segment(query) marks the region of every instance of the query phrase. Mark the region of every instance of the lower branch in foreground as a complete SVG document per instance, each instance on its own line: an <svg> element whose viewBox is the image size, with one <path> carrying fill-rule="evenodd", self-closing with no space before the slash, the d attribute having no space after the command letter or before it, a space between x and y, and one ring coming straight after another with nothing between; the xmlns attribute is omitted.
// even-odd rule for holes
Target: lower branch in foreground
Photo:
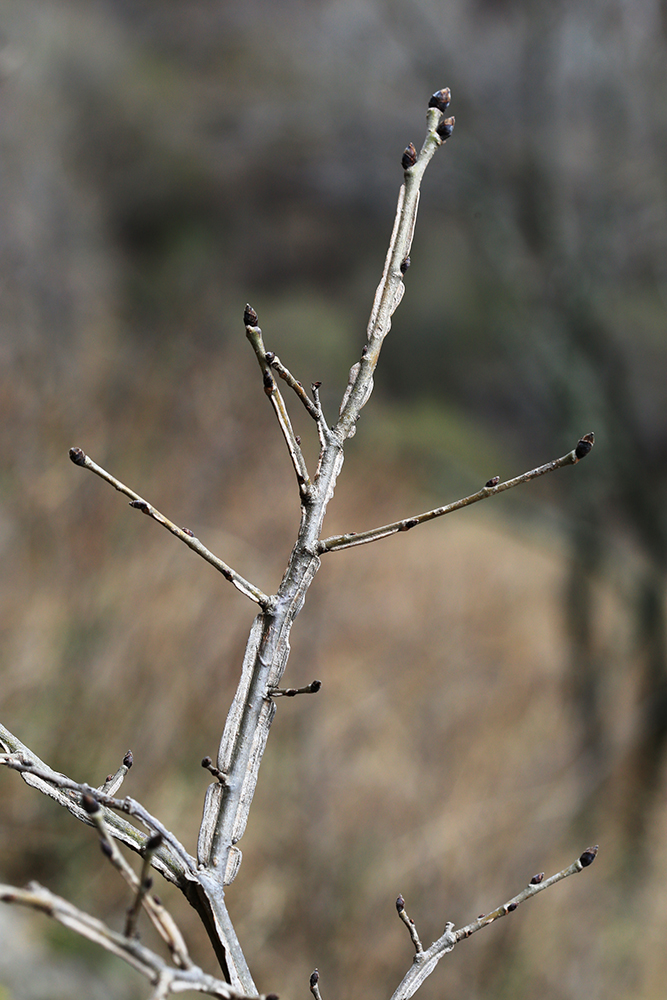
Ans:
<svg viewBox="0 0 667 1000"><path fill-rule="evenodd" d="M458 942L469 937L474 933L517 909L518 905L538 893L571 875L581 871L592 863L598 853L598 847L594 846L586 849L579 858L565 869L546 879L543 873L534 876L524 890L504 904L487 914L483 915L464 927L454 930L454 923L446 923L444 934L427 949L423 950L413 922L405 912L403 896L398 896L397 907L399 915L408 928L416 950L412 965L390 1000L409 1000L433 971L440 959L450 952Z"/></svg>
<svg viewBox="0 0 667 1000"><path fill-rule="evenodd" d="M530 481L548 473L567 466L576 464L590 452L594 443L594 433L585 434L572 451L559 458L505 482L500 483L497 476L489 480L482 489L471 495L444 506L361 533L352 532L320 540L317 551L321 554L331 551L336 551L368 543L409 529Z"/></svg>
<svg viewBox="0 0 667 1000"><path fill-rule="evenodd" d="M195 991L225 1000L245 1000L246 995L236 990L228 984L205 973L195 965L185 969L170 967L162 958L141 944L136 938L123 936L99 920L82 911L37 883L33 882L25 889L0 884L0 901L23 905L44 912L63 925L99 945L107 951L121 958L146 977L157 988L153 995L165 997L171 993Z"/></svg>

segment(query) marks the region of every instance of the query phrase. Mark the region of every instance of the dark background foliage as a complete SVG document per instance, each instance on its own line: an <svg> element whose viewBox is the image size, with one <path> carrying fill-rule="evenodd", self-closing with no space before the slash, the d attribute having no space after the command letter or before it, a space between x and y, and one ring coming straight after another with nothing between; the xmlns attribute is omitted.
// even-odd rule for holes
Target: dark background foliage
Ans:
<svg viewBox="0 0 667 1000"><path fill-rule="evenodd" d="M80 780L101 781L131 745L136 762L127 787L193 846L206 779L197 761L214 752L237 676L253 608L208 569L66 458L77 444L268 592L278 586L299 512L290 471L242 331L243 305L255 305L268 343L305 384L320 378L331 417L362 339L389 234L405 144L420 141L427 95L446 84L454 91L455 135L427 172L406 291L328 518L330 531L366 528L448 500L562 454L592 428L599 443L588 462L524 490L373 547L327 557L295 629L290 684L323 678L322 694L280 705L230 904L260 988L297 997L319 965L324 994L387 997L410 962L409 942L392 909L399 890L426 940L511 896L537 871L565 866L590 842L602 844L596 865L457 949L424 987L423 996L591 998L664 996L665 870L667 691L665 636L666 338L667 7L657 0L491 0L167 2L4 0L0 5L2 272L0 533L3 721L42 757ZM127 903L123 886L105 868L91 834L6 773L0 782L0 856L6 880L40 879L114 923ZM120 995L143 996L143 985L83 950L76 962L95 961L95 979ZM42 979L2 969L10 997L60 996L55 978ZM166 891L202 963L213 969L210 949L183 903ZM46 967L58 967L72 941L34 920L25 932L50 936ZM295 412L304 442L313 429Z"/></svg>

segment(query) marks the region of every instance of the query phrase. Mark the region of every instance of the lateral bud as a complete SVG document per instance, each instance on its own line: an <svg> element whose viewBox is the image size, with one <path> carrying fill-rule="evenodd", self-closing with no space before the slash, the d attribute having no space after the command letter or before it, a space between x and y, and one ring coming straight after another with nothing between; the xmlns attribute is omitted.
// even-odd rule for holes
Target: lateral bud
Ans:
<svg viewBox="0 0 667 1000"><path fill-rule="evenodd" d="M244 312L244 325L247 327L256 327L258 323L258 316L255 310L248 304L246 304Z"/></svg>
<svg viewBox="0 0 667 1000"><path fill-rule="evenodd" d="M435 108L444 113L451 103L451 93L450 88L446 87L434 93L431 97L428 104L428 108Z"/></svg>
<svg viewBox="0 0 667 1000"><path fill-rule="evenodd" d="M84 809L89 815L93 815L100 811L101 807L98 801L91 795L85 792L82 796L81 803Z"/></svg>
<svg viewBox="0 0 667 1000"><path fill-rule="evenodd" d="M438 135L442 141L446 141L451 135L454 129L455 123L455 117L449 117L451 118L444 119L440 122L436 129Z"/></svg>
<svg viewBox="0 0 667 1000"><path fill-rule="evenodd" d="M414 145L411 141L403 153L401 162L404 170L407 170L416 164L417 157L417 152Z"/></svg>
<svg viewBox="0 0 667 1000"><path fill-rule="evenodd" d="M598 845L595 845L586 849L579 858L579 861L582 867L587 867L592 864L596 857L599 849Z"/></svg>
<svg viewBox="0 0 667 1000"><path fill-rule="evenodd" d="M485 483L485 488L492 488L498 485L500 481L500 476L495 476Z"/></svg>
<svg viewBox="0 0 667 1000"><path fill-rule="evenodd" d="M535 885L539 884L543 881L545 873L541 872L536 874L531 878L530 883L531 885Z"/></svg>

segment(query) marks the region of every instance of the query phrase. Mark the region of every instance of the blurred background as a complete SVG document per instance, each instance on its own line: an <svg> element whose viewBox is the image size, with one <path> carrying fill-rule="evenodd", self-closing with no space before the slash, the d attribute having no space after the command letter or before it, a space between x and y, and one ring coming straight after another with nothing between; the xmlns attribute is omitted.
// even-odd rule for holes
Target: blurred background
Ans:
<svg viewBox="0 0 667 1000"><path fill-rule="evenodd" d="M309 972L319 967L323 997L388 998L412 960L412 948L393 906L400 891L425 943L509 899L538 871L555 872L599 842L596 864L461 945L443 961L419 995L560 1000L663 997L667 968L666 647L667 337L667 3L663 0L227 0L0 0L1 413L0 536L1 709L3 722L54 768L99 784L131 747L136 762L125 786L194 850L207 776L198 761L216 751L255 608L214 572L100 481L69 463L68 447L81 448L269 593L278 586L299 520L293 476L242 326L246 300L258 311L266 342L306 385L319 379L330 422L360 347L391 230L404 146L421 143L428 96L451 86L457 130L427 170L406 292L327 518L326 531L360 530L433 507L562 455L592 429L598 444L587 462L396 538L325 558L295 629L286 684L323 680L319 696L280 701L229 905L260 990L307 998ZM119 928L128 900L125 886L101 856L93 835L10 773L0 774L0 869L3 880L21 884L33 877ZM147 985L130 970L41 918L3 909L2 1000L147 996ZM166 885L157 889L183 925L196 960L214 973L214 956L193 911ZM313 426L288 399L311 464L317 451Z"/></svg>

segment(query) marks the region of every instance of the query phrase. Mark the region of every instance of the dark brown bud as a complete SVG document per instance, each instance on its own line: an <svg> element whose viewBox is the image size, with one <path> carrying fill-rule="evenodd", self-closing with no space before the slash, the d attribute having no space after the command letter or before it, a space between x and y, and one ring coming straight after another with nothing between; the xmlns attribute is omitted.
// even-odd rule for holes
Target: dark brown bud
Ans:
<svg viewBox="0 0 667 1000"><path fill-rule="evenodd" d="M419 522L417 518L412 518L406 520L402 522L398 530L401 531L406 531L417 525Z"/></svg>
<svg viewBox="0 0 667 1000"><path fill-rule="evenodd" d="M368 352L368 345L364 345L361 352L361 356L362 358L366 356Z"/></svg>
<svg viewBox="0 0 667 1000"><path fill-rule="evenodd" d="M583 436L576 445L575 451L575 455L578 460L583 458L590 453L595 441L595 437L593 431Z"/></svg>
<svg viewBox="0 0 667 1000"><path fill-rule="evenodd" d="M102 840L100 842L100 848L105 857L112 857L112 850L111 846L108 841Z"/></svg>
<svg viewBox="0 0 667 1000"><path fill-rule="evenodd" d="M152 896L154 903L159 906L163 905L162 904L161 899L162 898L155 894Z"/></svg>
<svg viewBox="0 0 667 1000"><path fill-rule="evenodd" d="M90 815L96 814L101 808L99 802L94 797L87 793L83 793L81 803L85 811Z"/></svg>
<svg viewBox="0 0 667 1000"><path fill-rule="evenodd" d="M295 435L295 438L297 445L301 446L301 439L300 435Z"/></svg>
<svg viewBox="0 0 667 1000"><path fill-rule="evenodd" d="M246 304L243 317L245 326L256 327L258 322L258 317L256 311L248 304Z"/></svg>
<svg viewBox="0 0 667 1000"><path fill-rule="evenodd" d="M402 156L402 165L404 170L407 170L416 164L417 157L417 151L412 141L406 148Z"/></svg>
<svg viewBox="0 0 667 1000"><path fill-rule="evenodd" d="M310 988L314 987L319 981L319 972L317 968L311 973L310 979Z"/></svg>
<svg viewBox="0 0 667 1000"><path fill-rule="evenodd" d="M405 905L405 901L403 896L400 893L396 900L396 909L399 914L404 911Z"/></svg>
<svg viewBox="0 0 667 1000"><path fill-rule="evenodd" d="M140 510L145 513L148 513L149 507L148 503L143 500L134 500L129 502L129 506L136 509Z"/></svg>
<svg viewBox="0 0 667 1000"><path fill-rule="evenodd" d="M186 527L183 527L182 530L184 533L190 537L194 537L194 532L190 529Z"/></svg>
<svg viewBox="0 0 667 1000"><path fill-rule="evenodd" d="M112 774L108 774L105 780L105 784L108 783L113 779L114 775Z"/></svg>
<svg viewBox="0 0 667 1000"><path fill-rule="evenodd" d="M265 1000L279 1000L279 995L275 993L270 993L266 995Z"/></svg>
<svg viewBox="0 0 667 1000"><path fill-rule="evenodd" d="M123 758L123 763L129 770L133 765L133 753L129 749Z"/></svg>
<svg viewBox="0 0 667 1000"><path fill-rule="evenodd" d="M429 101L428 108L435 108L444 113L451 103L451 93L450 88L443 88L432 95Z"/></svg>
<svg viewBox="0 0 667 1000"><path fill-rule="evenodd" d="M85 464L86 456L84 452L81 448L77 447L73 447L69 449L69 456L72 462L77 465L82 466Z"/></svg>
<svg viewBox="0 0 667 1000"><path fill-rule="evenodd" d="M533 876L530 881L530 884L535 885L539 884L543 881L545 872L541 872Z"/></svg>
<svg viewBox="0 0 667 1000"><path fill-rule="evenodd" d="M518 904L515 902L513 902L507 905L507 913L512 912L516 909Z"/></svg>
<svg viewBox="0 0 667 1000"><path fill-rule="evenodd" d="M451 135L454 129L455 123L455 118L453 117L442 120L436 129L438 136L445 142Z"/></svg>
<svg viewBox="0 0 667 1000"><path fill-rule="evenodd" d="M152 887L153 883L153 879L152 876L146 876L142 883L142 887L145 891L149 891Z"/></svg>
<svg viewBox="0 0 667 1000"><path fill-rule="evenodd" d="M312 383L311 389L315 390L319 389L321 387L322 383L321 381L317 381L313 383Z"/></svg>
<svg viewBox="0 0 667 1000"><path fill-rule="evenodd" d="M273 351L266 351L265 356L266 362L270 365L272 364L275 359L276 355Z"/></svg>
<svg viewBox="0 0 667 1000"><path fill-rule="evenodd" d="M495 487L500 481L500 476L493 476L490 480L486 482L485 487L490 488Z"/></svg>
<svg viewBox="0 0 667 1000"><path fill-rule="evenodd" d="M158 849L162 844L163 838L161 833L157 832L148 838L145 844L145 851L152 853Z"/></svg>
<svg viewBox="0 0 667 1000"><path fill-rule="evenodd" d="M400 265L400 270L402 274L405 274L409 268L411 263L411 260L409 256L406 256Z"/></svg>
<svg viewBox="0 0 667 1000"><path fill-rule="evenodd" d="M267 395L271 394L275 386L274 379L269 371L265 371L263 374L263 378L264 390Z"/></svg>
<svg viewBox="0 0 667 1000"><path fill-rule="evenodd" d="M212 758L210 756L206 756L201 760L201 765L202 767L207 769L211 766L212 762Z"/></svg>
<svg viewBox="0 0 667 1000"><path fill-rule="evenodd" d="M586 849L579 858L579 861L582 867L588 867L595 859L599 849L598 845L596 845Z"/></svg>
<svg viewBox="0 0 667 1000"><path fill-rule="evenodd" d="M320 691L322 686L321 680L313 680L308 687L311 694L312 693L316 693Z"/></svg>

